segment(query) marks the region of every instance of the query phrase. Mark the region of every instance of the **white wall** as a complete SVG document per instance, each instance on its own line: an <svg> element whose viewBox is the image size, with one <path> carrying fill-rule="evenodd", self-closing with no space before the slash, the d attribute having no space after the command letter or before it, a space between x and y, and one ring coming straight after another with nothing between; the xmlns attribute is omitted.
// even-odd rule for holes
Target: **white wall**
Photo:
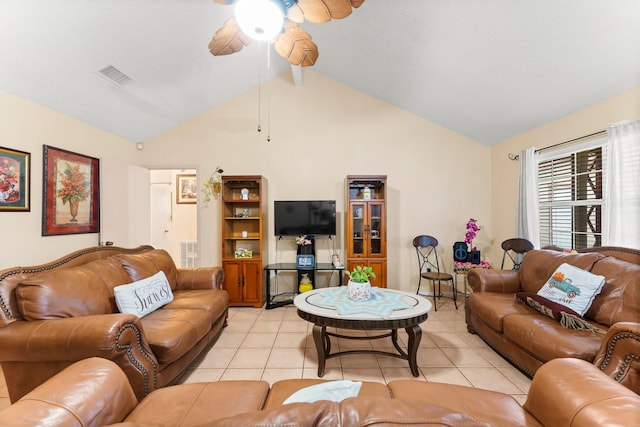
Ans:
<svg viewBox="0 0 640 427"><path fill-rule="evenodd" d="M388 174L388 286L398 289L413 290L417 285L417 261L411 241L417 234L432 234L440 239L447 263L451 263L452 243L464 238L465 224L471 216L486 228L479 234L476 244L484 250L491 237L490 182L491 160L489 147L305 69L303 87L295 87L287 74L275 79L262 93L270 93L270 127L266 119L267 105L263 98L262 132L258 134L257 88L189 120L144 143L143 164L150 168L167 167L169 158L174 165L194 165L202 182L219 164L227 175L256 174L267 177L269 211L267 236L269 240L269 262L294 262L294 243L280 240L277 253L272 220L273 200L292 199L336 199L339 219L336 247L344 257L344 179L349 174ZM201 202L198 206L199 225L198 232L202 265L220 264L220 200L213 199L206 208ZM319 241L319 262L328 261L330 242ZM266 141L269 126L271 141Z"/></svg>

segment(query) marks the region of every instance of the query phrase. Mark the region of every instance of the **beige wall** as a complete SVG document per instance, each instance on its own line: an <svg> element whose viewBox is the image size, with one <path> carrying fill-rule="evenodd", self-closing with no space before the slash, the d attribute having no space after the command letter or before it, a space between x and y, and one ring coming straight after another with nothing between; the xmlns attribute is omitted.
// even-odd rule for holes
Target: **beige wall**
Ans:
<svg viewBox="0 0 640 427"><path fill-rule="evenodd" d="M488 147L305 69L303 87L295 87L285 74L262 88L263 133L256 132L258 89L254 89L200 115L146 142L142 151L136 150L135 144L59 113L0 90L1 145L32 153L31 212L0 212L0 234L4 249L0 257L0 268L45 262L74 250L97 244L101 236L94 234L41 237L42 145L46 144L100 158L104 164L143 165L152 168L194 168L203 180L219 165L229 174L263 174L269 181L268 201L270 212L276 199L337 199L339 221L336 248L344 258L344 177L349 174L386 174L389 178L388 200L389 280L391 286L400 289L414 289L417 281L416 263L411 241L416 234L429 233L440 238L447 264L451 263L451 243L463 239L465 222L474 216L484 228L475 242L490 261L500 262L499 242L514 234L517 164L506 156L532 145L542 147L604 129L610 123L640 116L640 88L634 89L494 146ZM220 201L214 199L206 206L201 202L197 207L201 265L218 264L220 260ZM271 215L268 219L269 262L293 261L294 245L289 239L275 243ZM110 202L103 212L116 212L111 206L122 197L108 187L123 178L102 170L103 199ZM328 261L333 243L325 239L318 242L319 261ZM270 113L271 142L267 142L267 109ZM267 92L270 96L270 109L266 106Z"/></svg>
<svg viewBox="0 0 640 427"><path fill-rule="evenodd" d="M2 248L0 252L0 269L20 265L32 265L53 260L75 250L98 244L100 235L96 234L83 234L41 237L42 195L43 145L48 145L111 161L117 163L131 163L138 157L135 144L55 111L0 90L0 145L6 147L31 153L31 185L30 212L0 212L0 240ZM117 175L110 180L118 180Z"/></svg>
<svg viewBox="0 0 640 427"><path fill-rule="evenodd" d="M491 160L489 147L310 71L304 69L304 86L295 87L286 74L262 87L263 101L262 133L258 133L258 88L237 97L145 142L143 164L148 167L195 167L202 181L219 165L224 169L224 174L258 174L267 177L269 213L267 234L269 241L269 262L294 262L294 243L291 238L278 242L273 235L272 201L286 199L336 199L339 219L336 248L344 259L344 179L349 174L388 174L388 282L392 288L414 290L417 283L417 262L411 241L417 234L432 234L440 239L446 262L450 264L453 241L463 239L467 219L474 216L486 228L478 237L477 245L485 250L490 234L490 185L480 183L490 183ZM213 199L208 206L198 205L198 229L202 265L220 263L220 201ZM322 238L317 242L319 262L328 262L332 242ZM268 126L266 111L270 110L270 142L266 142ZM270 94L270 108L267 109L266 94Z"/></svg>
<svg viewBox="0 0 640 427"><path fill-rule="evenodd" d="M491 157L493 166L492 173L492 228L494 235L494 248L499 247L500 242L513 236L515 231L515 213L517 201L517 188L518 162L508 159L508 153L517 154L522 150L532 146L541 148L604 130L609 124L640 117L640 86L633 89L598 103L532 130L504 141L492 148ZM494 253L494 258L499 254Z"/></svg>

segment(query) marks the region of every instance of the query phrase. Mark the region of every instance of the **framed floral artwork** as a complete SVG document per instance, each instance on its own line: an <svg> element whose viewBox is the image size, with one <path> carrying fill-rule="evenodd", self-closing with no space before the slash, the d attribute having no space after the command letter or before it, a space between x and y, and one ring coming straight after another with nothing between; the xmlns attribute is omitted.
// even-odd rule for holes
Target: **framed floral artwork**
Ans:
<svg viewBox="0 0 640 427"><path fill-rule="evenodd" d="M0 211L30 211L30 153L3 147L0 147Z"/></svg>
<svg viewBox="0 0 640 427"><path fill-rule="evenodd" d="M45 145L43 145L43 205L42 236L54 235L88 233L96 233L100 231L99 186L99 159Z"/></svg>
<svg viewBox="0 0 640 427"><path fill-rule="evenodd" d="M197 180L195 174L177 174L176 177L176 204L195 204L197 201Z"/></svg>

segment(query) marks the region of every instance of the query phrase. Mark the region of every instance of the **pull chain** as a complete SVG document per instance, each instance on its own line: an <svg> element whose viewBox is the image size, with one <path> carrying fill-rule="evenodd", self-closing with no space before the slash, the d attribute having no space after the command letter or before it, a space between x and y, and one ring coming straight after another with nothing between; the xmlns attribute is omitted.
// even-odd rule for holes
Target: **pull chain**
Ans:
<svg viewBox="0 0 640 427"><path fill-rule="evenodd" d="M257 61L258 65L258 120L257 131L261 133L261 65L259 60ZM260 56L259 51L260 53L260 47L262 43L260 42L259 41L258 50L258 57Z"/></svg>
<svg viewBox="0 0 640 427"><path fill-rule="evenodd" d="M270 74L271 68L271 62L270 58L271 54L271 50L268 42L267 44L267 79L268 83L267 90L267 142L271 142L270 131L270 108L271 110L270 100L271 72Z"/></svg>

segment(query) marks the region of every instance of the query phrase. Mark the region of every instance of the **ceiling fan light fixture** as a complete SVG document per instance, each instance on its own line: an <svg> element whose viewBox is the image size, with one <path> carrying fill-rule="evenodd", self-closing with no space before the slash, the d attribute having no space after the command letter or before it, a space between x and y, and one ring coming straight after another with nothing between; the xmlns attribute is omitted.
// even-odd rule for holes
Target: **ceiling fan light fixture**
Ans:
<svg viewBox="0 0 640 427"><path fill-rule="evenodd" d="M236 5L235 12L236 19L242 31L248 36L255 40L268 41L276 37L282 29L284 21L284 12L280 4L270 0L239 0Z"/></svg>

